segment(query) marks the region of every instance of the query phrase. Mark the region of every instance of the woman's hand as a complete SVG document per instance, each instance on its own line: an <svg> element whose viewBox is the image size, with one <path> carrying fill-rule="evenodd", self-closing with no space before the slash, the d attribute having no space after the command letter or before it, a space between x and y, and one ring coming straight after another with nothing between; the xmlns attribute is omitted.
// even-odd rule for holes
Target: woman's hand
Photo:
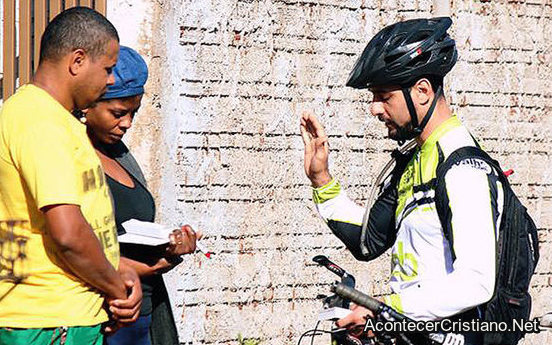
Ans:
<svg viewBox="0 0 552 345"><path fill-rule="evenodd" d="M163 274L171 270L183 261L183 259L179 256L170 256L166 258L165 257L159 258L159 259L152 268L154 270L155 274Z"/></svg>
<svg viewBox="0 0 552 345"><path fill-rule="evenodd" d="M200 239L202 236L201 232L194 231L190 225L185 225L178 229L174 230L172 234L169 236L170 242L165 253L169 256L178 256L195 252L196 248L196 241Z"/></svg>

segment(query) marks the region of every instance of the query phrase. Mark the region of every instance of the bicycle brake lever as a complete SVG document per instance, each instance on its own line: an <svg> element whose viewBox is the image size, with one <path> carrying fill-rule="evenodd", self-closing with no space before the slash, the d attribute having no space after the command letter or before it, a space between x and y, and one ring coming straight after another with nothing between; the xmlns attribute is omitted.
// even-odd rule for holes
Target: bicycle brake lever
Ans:
<svg viewBox="0 0 552 345"><path fill-rule="evenodd" d="M347 274L346 271L328 259L326 256L322 255L318 255L314 257L313 256L313 261L320 265L324 267L333 273L342 278L343 276Z"/></svg>

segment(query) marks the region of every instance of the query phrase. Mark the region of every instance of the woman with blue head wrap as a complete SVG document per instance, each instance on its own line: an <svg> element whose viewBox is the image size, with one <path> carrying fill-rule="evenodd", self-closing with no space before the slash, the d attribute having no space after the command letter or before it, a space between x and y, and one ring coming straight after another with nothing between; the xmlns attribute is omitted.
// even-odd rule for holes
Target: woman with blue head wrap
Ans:
<svg viewBox="0 0 552 345"><path fill-rule="evenodd" d="M126 233L121 224L130 219L153 222L155 213L154 201L148 189L141 169L121 139L132 124L133 117L140 107L146 81L148 77L148 68L142 57L132 49L121 45L118 61L113 70L115 83L109 86L102 98L91 108L85 110L83 120L87 126L89 136L100 158L113 197L115 212L115 219L119 235ZM122 260L135 269L140 277L143 293L143 301L138 320L128 327L123 327L107 339L107 345L137 345L178 344L178 339L167 293L161 274L170 270L182 261L180 255L194 252L196 241L199 237L189 226L184 226L181 230L174 233L171 238L171 244L162 248L120 243Z"/></svg>

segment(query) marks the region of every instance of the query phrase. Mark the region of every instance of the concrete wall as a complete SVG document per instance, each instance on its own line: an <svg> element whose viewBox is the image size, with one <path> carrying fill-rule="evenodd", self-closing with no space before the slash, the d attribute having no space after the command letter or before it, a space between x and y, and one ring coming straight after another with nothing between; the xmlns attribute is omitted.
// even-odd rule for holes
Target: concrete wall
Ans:
<svg viewBox="0 0 552 345"><path fill-rule="evenodd" d="M320 304L314 296L327 292L333 276L310 263L313 255L324 253L356 275L361 289L375 295L388 292L385 283L390 270L388 256L369 264L358 264L315 214L310 198L310 188L302 168L302 145L297 122L302 109L313 109L321 118L330 135L332 172L361 204L367 196L372 180L393 147L380 123L368 116L369 94L343 87L351 66L369 38L383 26L402 19L432 15L433 1L329 0L200 1L130 0L109 2L108 15L120 31L122 43L132 46L147 56L151 75L145 100L128 140L145 170L158 202L158 221L168 224L188 223L206 233L205 244L217 253L211 261L198 254L189 256L168 278L182 344L236 343L237 335L260 339L263 344L296 344L299 335L314 325ZM535 316L550 308L552 219L551 116L552 105L551 78L552 5L547 0L515 1L467 1L450 2L454 25L451 31L460 51L460 61L447 79L447 95L461 118L505 168L514 168L513 183L540 227L542 256L532 290L535 297ZM547 343L552 337L545 333L528 337L526 344ZM327 345L327 337L316 342Z"/></svg>

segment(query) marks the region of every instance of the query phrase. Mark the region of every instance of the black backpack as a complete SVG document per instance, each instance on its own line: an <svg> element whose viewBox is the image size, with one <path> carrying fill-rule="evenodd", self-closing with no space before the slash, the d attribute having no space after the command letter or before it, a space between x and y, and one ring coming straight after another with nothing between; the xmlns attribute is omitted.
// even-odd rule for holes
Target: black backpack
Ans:
<svg viewBox="0 0 552 345"><path fill-rule="evenodd" d="M504 202L497 245L497 271L495 289L492 298L482 306L485 321L505 322L511 326L514 320L529 320L531 308L531 298L528 292L530 280L535 270L539 257L537 229L526 209L519 200L512 189L498 162L478 147L463 147L451 153L449 157L438 165L435 192L435 199L437 211L442 225L445 237L449 243L454 261L452 230L449 225L451 216L444 178L447 171L453 166L466 159L471 158L483 160L497 171L504 190ZM492 332L484 334L484 344L495 345L515 345L525 334L520 330L512 332Z"/></svg>

